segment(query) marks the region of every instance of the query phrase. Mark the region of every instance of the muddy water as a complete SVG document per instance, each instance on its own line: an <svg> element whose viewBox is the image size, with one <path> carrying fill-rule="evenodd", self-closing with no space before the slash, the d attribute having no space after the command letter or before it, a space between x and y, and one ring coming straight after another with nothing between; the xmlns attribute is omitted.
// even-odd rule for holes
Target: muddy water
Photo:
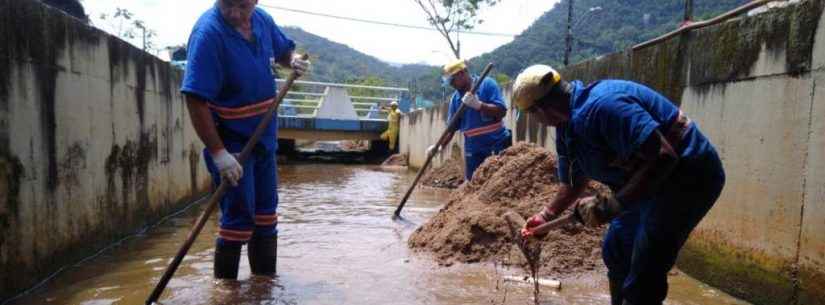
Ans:
<svg viewBox="0 0 825 305"><path fill-rule="evenodd" d="M484 264L439 267L426 257L409 253L405 240L416 226L435 213L447 194L443 191L428 190L416 191L404 211L407 223L392 222L390 217L400 196L412 179L412 172L382 171L375 167L332 165L281 166L280 172L280 230L278 269L279 277L273 280L251 276L245 257L241 261L240 282L215 282L211 277L213 247L217 217L213 217L170 283L161 300L165 304L532 304L530 285L501 281L501 275L522 275L525 271ZM186 235L201 208L195 207L138 236L125 241L95 258L69 268L39 289L11 304L73 304L94 305L117 304L142 304ZM606 285L601 275L588 275L564 283L561 291L544 289L540 300L542 304L609 304ZM671 276L671 297L666 304L746 304L683 275Z"/></svg>

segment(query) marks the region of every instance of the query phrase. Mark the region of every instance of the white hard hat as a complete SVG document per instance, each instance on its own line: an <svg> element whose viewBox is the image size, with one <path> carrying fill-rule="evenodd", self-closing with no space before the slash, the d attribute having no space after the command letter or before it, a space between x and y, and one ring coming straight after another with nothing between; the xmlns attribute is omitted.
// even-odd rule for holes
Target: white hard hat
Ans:
<svg viewBox="0 0 825 305"><path fill-rule="evenodd" d="M528 67L517 76L513 86L513 102L519 110L525 110L533 106L537 100L543 97L557 84L561 81L561 75L551 67L547 65L543 65L539 64Z"/></svg>

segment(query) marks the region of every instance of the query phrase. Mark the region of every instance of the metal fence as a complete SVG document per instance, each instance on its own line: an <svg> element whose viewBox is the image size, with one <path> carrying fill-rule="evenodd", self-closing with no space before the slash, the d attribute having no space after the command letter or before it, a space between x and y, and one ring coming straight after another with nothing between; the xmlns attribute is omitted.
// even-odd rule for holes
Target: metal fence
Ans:
<svg viewBox="0 0 825 305"><path fill-rule="evenodd" d="M395 101L401 103L410 91L406 88L371 86L307 81L296 81L279 108L279 116L316 117L325 103L336 103L348 105L335 105L339 107L352 107L360 120L386 120L387 112L381 110L381 106L386 106ZM284 79L276 79L277 84L282 84Z"/></svg>

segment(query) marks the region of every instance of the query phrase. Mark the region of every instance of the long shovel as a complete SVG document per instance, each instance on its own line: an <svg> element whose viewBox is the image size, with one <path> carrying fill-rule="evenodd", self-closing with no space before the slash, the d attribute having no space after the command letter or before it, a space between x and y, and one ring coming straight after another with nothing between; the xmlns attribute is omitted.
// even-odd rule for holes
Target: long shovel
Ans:
<svg viewBox="0 0 825 305"><path fill-rule="evenodd" d="M514 242L519 248L527 261L533 281L534 287L534 299L536 304L538 304L540 279L538 277L538 273L540 265L540 258L542 249L536 240L529 246L530 241L522 238L521 230L525 225L525 220L517 213L513 211L507 211L502 216L506 221L510 230L511 236ZM556 219L541 225L533 229L533 233L539 236L567 225L576 222L575 217L571 214ZM549 285L558 289L561 285L559 281L546 280Z"/></svg>
<svg viewBox="0 0 825 305"><path fill-rule="evenodd" d="M206 222L229 186L227 179L221 179L221 183L210 197L206 208L199 217L195 225L190 232L187 238L155 287L145 304L150 305L156 304L159 298L170 280L176 271L183 259L202 230ZM300 75L293 71L289 76L276 97L275 101L264 115L261 121L239 155L238 162L243 164L272 119L273 115L291 87L293 83ZM308 55L303 53L302 57L304 60L308 59Z"/></svg>
<svg viewBox="0 0 825 305"><path fill-rule="evenodd" d="M435 153L428 155L423 165L419 170L413 182L407 190L394 213L393 218L395 220L402 217L400 214L408 199L423 174L430 165ZM462 103L456 112L452 117L449 122L446 129L443 132L436 143L437 146L441 144L446 145L446 143L443 143L450 132L456 129L456 125L466 109L466 105ZM471 95L475 93L483 80L489 73L493 66L493 63L488 63L481 75L476 81L470 91Z"/></svg>

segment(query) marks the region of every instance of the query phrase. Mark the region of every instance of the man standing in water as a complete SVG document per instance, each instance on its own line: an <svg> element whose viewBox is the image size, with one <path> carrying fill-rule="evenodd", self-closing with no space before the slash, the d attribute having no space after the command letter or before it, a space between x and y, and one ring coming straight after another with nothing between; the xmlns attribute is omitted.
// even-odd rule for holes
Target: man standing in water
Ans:
<svg viewBox="0 0 825 305"><path fill-rule="evenodd" d="M533 236L532 228L554 219L575 202L574 213L583 224L596 227L611 222L603 244L603 258L608 270L612 305L638 305L661 304L668 294L667 275L690 233L714 204L721 192L725 179L723 167L715 149L694 123L664 96L640 84L618 80L604 80L585 86L580 81L566 82L550 66L534 65L519 74L514 85L513 101L520 110L528 112L544 124L556 127L556 139L558 176L563 185L555 199L529 220L522 232L525 237ZM610 186L615 195L611 197L594 196L579 199L590 178Z"/></svg>
<svg viewBox="0 0 825 305"><path fill-rule="evenodd" d="M396 145L398 137L401 113L398 109L398 104L396 101L392 101L389 106L389 108L382 106L382 110L384 110L388 112L387 118L388 122L388 128L385 132L381 134L380 138L384 140L388 141L388 147L390 151L395 152Z"/></svg>
<svg viewBox="0 0 825 305"><path fill-rule="evenodd" d="M213 8L206 11L196 23L189 38L187 64L181 91L185 96L192 123L199 137L205 143L204 158L215 183L219 184L221 179L227 179L231 186L220 203L221 211L220 225L214 259L214 276L223 279L236 279L242 245L247 243L250 266L254 275L274 276L276 272L278 201L275 153L277 146L277 118L273 119L247 160L241 166L236 158L260 122L263 115L274 102L276 87L271 67L276 62L301 74L306 73L310 63L294 53L295 44L282 33L269 14L256 7L258 0L218 0Z"/></svg>
<svg viewBox="0 0 825 305"><path fill-rule="evenodd" d="M509 147L512 143L510 130L504 127L503 121L507 108L499 87L495 80L488 77L483 79L474 95L469 92L478 77L471 76L465 61L459 59L443 67L443 77L444 85L450 85L456 90L451 99L448 114L448 122L452 119L462 104L467 108L458 122L455 130L451 130L449 135L443 143L437 143L427 148L426 156L440 152L444 145L449 143L457 130L462 131L465 138L464 152L465 158L465 181L470 181L474 173L487 157L499 153Z"/></svg>

